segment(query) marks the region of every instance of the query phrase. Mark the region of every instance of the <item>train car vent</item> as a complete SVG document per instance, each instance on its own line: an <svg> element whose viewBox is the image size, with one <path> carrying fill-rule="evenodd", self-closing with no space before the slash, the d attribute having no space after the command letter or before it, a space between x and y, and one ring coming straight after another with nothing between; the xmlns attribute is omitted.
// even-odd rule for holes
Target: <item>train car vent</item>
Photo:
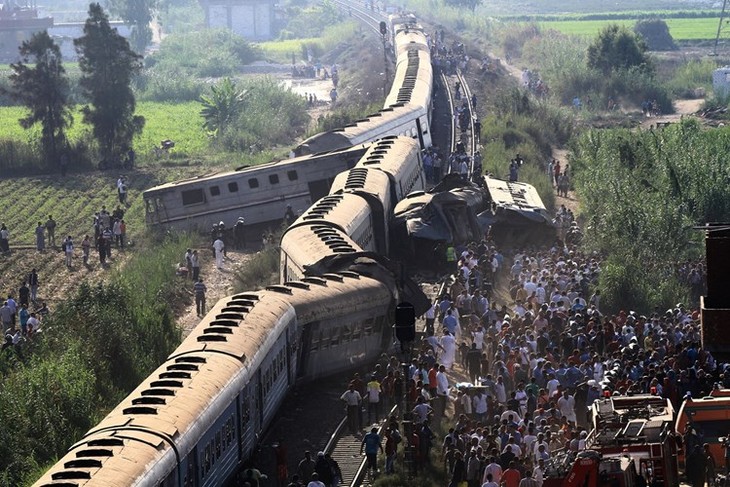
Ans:
<svg viewBox="0 0 730 487"><path fill-rule="evenodd" d="M204 335L205 334L215 333L224 334L233 334L233 332L230 328L226 327L218 327L210 326L203 330Z"/></svg>
<svg viewBox="0 0 730 487"><path fill-rule="evenodd" d="M167 370L170 371L176 370L181 371L198 371L199 369L200 368L196 365L187 363L178 363L167 366Z"/></svg>
<svg viewBox="0 0 730 487"><path fill-rule="evenodd" d="M70 471L65 471L54 473L50 476L54 480L82 479L91 479L91 475L89 472L74 470L68 470Z"/></svg>
<svg viewBox="0 0 730 487"><path fill-rule="evenodd" d="M288 281L284 283L284 285L289 287L307 290L311 289L310 288L310 286L304 282L298 281Z"/></svg>
<svg viewBox="0 0 730 487"><path fill-rule="evenodd" d="M102 462L98 460L92 459L76 459L64 463L64 468L97 468L102 466Z"/></svg>
<svg viewBox="0 0 730 487"><path fill-rule="evenodd" d="M241 294L237 294L232 297L233 300L239 300L241 299L246 300L257 301L260 299L258 295L249 293L243 293Z"/></svg>
<svg viewBox="0 0 730 487"><path fill-rule="evenodd" d="M358 279L360 278L360 274L356 272L352 271L342 271L338 273L344 276L351 278Z"/></svg>
<svg viewBox="0 0 730 487"><path fill-rule="evenodd" d="M78 483L66 482L54 482L50 484L42 484L41 487L78 487Z"/></svg>
<svg viewBox="0 0 730 487"><path fill-rule="evenodd" d="M131 406L123 409L123 414L128 415L136 414L143 415L157 415L157 409L152 407L146 406Z"/></svg>
<svg viewBox="0 0 730 487"><path fill-rule="evenodd" d="M122 440L115 438L103 438L99 439L90 440L86 445L91 446L97 447L102 446L106 447L117 446L121 447L125 444Z"/></svg>
<svg viewBox="0 0 730 487"><path fill-rule="evenodd" d="M76 458L97 457L109 457L113 456L113 451L106 449L95 448L97 449L87 449L76 452Z"/></svg>
<svg viewBox="0 0 730 487"><path fill-rule="evenodd" d="M378 140L381 145L387 142L394 141L399 137L395 135L388 135L384 137Z"/></svg>
<svg viewBox="0 0 730 487"><path fill-rule="evenodd" d="M187 372L182 372L175 371L171 372L163 372L159 374L159 378L162 379L189 379L191 378L191 374Z"/></svg>
<svg viewBox="0 0 730 487"><path fill-rule="evenodd" d="M327 286L327 284L326 280L319 277L313 276L309 277L305 277L301 280L304 282L321 286Z"/></svg>
<svg viewBox="0 0 730 487"><path fill-rule="evenodd" d="M344 280L343 276L342 276L335 274L327 273L320 276L328 280L333 281L339 282L343 282Z"/></svg>
<svg viewBox="0 0 730 487"><path fill-rule="evenodd" d="M222 307L222 312L225 313L246 313L250 312L250 307L243 306L239 305L229 305L223 308Z"/></svg>
<svg viewBox="0 0 730 487"><path fill-rule="evenodd" d="M147 389L141 392L141 396L175 396L175 391L169 389L161 388L150 388L152 389Z"/></svg>
<svg viewBox="0 0 730 487"><path fill-rule="evenodd" d="M218 319L241 320L243 320L243 315L239 313L218 313L215 318Z"/></svg>
<svg viewBox="0 0 730 487"><path fill-rule="evenodd" d="M154 381L150 383L151 387L164 387L181 388L183 385L182 381L170 380L157 380L159 381Z"/></svg>
<svg viewBox="0 0 730 487"><path fill-rule="evenodd" d="M146 397L141 397L133 399L132 402L133 405L166 405L166 399L161 397L145 396Z"/></svg>
<svg viewBox="0 0 730 487"><path fill-rule="evenodd" d="M226 342L228 341L227 337L226 337L222 335L203 335L197 337L197 341L200 342Z"/></svg>
<svg viewBox="0 0 730 487"><path fill-rule="evenodd" d="M215 326L234 327L238 327L239 325L239 321L227 320L215 320L211 322L209 326Z"/></svg>
<svg viewBox="0 0 730 487"><path fill-rule="evenodd" d="M175 359L175 363L197 363L195 364L207 363L207 359L205 357L193 356L183 356L185 357L180 357ZM186 369L182 369L180 370L184 370ZM197 370L197 368L194 369Z"/></svg>
<svg viewBox="0 0 730 487"><path fill-rule="evenodd" d="M266 290L283 294L291 295L294 293L293 292L289 287L281 285L271 285L273 286L268 286L265 288Z"/></svg>

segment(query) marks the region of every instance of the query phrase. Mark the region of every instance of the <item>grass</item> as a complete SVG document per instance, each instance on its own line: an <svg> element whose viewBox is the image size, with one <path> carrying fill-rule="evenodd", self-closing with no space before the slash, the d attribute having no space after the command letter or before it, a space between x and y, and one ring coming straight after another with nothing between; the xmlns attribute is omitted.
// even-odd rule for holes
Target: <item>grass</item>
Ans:
<svg viewBox="0 0 730 487"><path fill-rule="evenodd" d="M118 174L113 172L94 172L85 174L72 174L65 178L49 176L6 179L1 182L3 190L0 194L0 205L3 209L3 222L7 225L11 235L10 241L11 247L15 245L35 245L34 230L39 220L45 223L50 213L57 222L56 239L60 246L60 235L72 234L78 246L84 234L93 234L93 216L104 204L110 212L115 208L118 202L115 184ZM128 173L129 189L128 200L131 205L126 211L125 220L129 237L134 239L143 233L145 227L143 202L140 194L153 185L191 175L198 172L197 168L160 168L153 171L136 171Z"/></svg>
<svg viewBox="0 0 730 487"><path fill-rule="evenodd" d="M302 46L313 46L313 52L327 52L339 43L349 39L359 26L354 22L344 22L326 28L320 37L303 38L273 41L260 43L258 46L262 49L266 58L273 61L287 64L291 63L293 53L296 57L297 62L301 61L303 54L303 50Z"/></svg>
<svg viewBox="0 0 730 487"><path fill-rule="evenodd" d="M134 141L135 151L141 156L151 153L154 147L159 145L161 140L168 139L175 140L175 152L191 155L203 154L208 146L208 138L202 127L202 118L200 114L201 105L196 102L174 103L146 102L139 102L136 113L145 117L146 121L143 132ZM23 129L17 120L26 115L26 109L19 106L10 107L0 107L0 138L29 141L34 140L40 136L40 125L30 130ZM77 140L83 137L90 131L90 127L82 122L81 109L76 109L73 114L74 118L74 123L67 133L71 140Z"/></svg>
<svg viewBox="0 0 730 487"><path fill-rule="evenodd" d="M665 20L670 29L670 33L676 41L689 40L699 40L714 39L717 32L718 22L718 18L669 18ZM568 35L587 36L595 36L605 26L614 23L632 28L637 21L625 19L623 20L571 20L544 22L538 22L541 27L547 29L553 29Z"/></svg>

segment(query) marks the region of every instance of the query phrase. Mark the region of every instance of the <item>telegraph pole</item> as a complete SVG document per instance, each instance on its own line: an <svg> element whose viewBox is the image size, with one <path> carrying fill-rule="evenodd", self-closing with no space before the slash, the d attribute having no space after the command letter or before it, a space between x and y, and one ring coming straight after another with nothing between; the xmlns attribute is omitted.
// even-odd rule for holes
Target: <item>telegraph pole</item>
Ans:
<svg viewBox="0 0 730 487"><path fill-rule="evenodd" d="M726 10L727 4L727 0L723 0L723 5L719 22L715 41L714 48L712 55L717 57L718 53L717 50L720 36L722 28L723 22L725 19Z"/></svg>
<svg viewBox="0 0 730 487"><path fill-rule="evenodd" d="M388 66L387 47L387 40L388 34L387 25L385 21L380 21L379 28L381 35L383 47L384 63L384 71L383 92L383 96L386 97L387 95L387 90L389 74Z"/></svg>

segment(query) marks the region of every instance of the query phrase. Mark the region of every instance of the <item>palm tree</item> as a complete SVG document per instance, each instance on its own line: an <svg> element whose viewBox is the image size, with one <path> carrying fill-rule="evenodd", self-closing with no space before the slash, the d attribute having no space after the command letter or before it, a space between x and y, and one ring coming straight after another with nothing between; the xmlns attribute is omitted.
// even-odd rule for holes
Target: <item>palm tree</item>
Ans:
<svg viewBox="0 0 730 487"><path fill-rule="evenodd" d="M246 106L247 101L251 94L251 90L239 90L234 82L229 78L225 78L219 84L215 85L211 88L211 93L207 95L201 95L201 102L203 106L201 113L204 119L204 128L208 130L214 136L227 127L231 122L235 121L238 116Z"/></svg>

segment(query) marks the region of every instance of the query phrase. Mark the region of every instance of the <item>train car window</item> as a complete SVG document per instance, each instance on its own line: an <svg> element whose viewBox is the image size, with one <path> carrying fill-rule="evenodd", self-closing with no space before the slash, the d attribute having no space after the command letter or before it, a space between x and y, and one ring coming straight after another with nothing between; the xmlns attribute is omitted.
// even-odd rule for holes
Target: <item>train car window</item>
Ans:
<svg viewBox="0 0 730 487"><path fill-rule="evenodd" d="M211 451L210 444L205 447L204 454L203 469L203 476L205 476L209 470L211 465Z"/></svg>
<svg viewBox="0 0 730 487"><path fill-rule="evenodd" d="M279 176L276 174L273 174L269 175L269 180L270 184L278 184L279 182Z"/></svg>
<svg viewBox="0 0 730 487"><path fill-rule="evenodd" d="M353 328L352 335L352 340L357 340L361 337L362 331L361 324L356 324Z"/></svg>
<svg viewBox="0 0 730 487"><path fill-rule="evenodd" d="M219 196L220 194L220 188L217 186L211 186L209 189L211 196Z"/></svg>
<svg viewBox="0 0 730 487"><path fill-rule="evenodd" d="M259 187L259 183L257 178L252 178L248 180L249 187L252 189L258 188Z"/></svg>
<svg viewBox="0 0 730 487"><path fill-rule="evenodd" d="M219 430L216 434L216 449L215 447L216 453L216 457L220 457L221 456L222 446L221 437L221 433Z"/></svg>
<svg viewBox="0 0 730 487"><path fill-rule="evenodd" d="M191 205L203 203L205 202L205 197L203 189L195 189L191 190L181 191L182 201L183 205Z"/></svg>
<svg viewBox="0 0 730 487"><path fill-rule="evenodd" d="M342 327L341 342L345 343L351 340L351 328L346 325Z"/></svg>
<svg viewBox="0 0 730 487"><path fill-rule="evenodd" d="M340 336L342 329L339 327L332 329L332 333L330 343L333 347L338 345L340 341Z"/></svg>
<svg viewBox="0 0 730 487"><path fill-rule="evenodd" d="M364 328L364 334L367 336L372 334L373 330L373 318L369 318L365 320L363 328Z"/></svg>
<svg viewBox="0 0 730 487"><path fill-rule="evenodd" d="M238 187L238 183L236 182L231 182L229 183L228 184L228 188L229 192L233 193L234 192L238 192L239 188Z"/></svg>
<svg viewBox="0 0 730 487"><path fill-rule="evenodd" d="M298 179L298 174L296 170L291 170L287 172L287 176L289 180L290 181L294 181Z"/></svg>
<svg viewBox="0 0 730 487"><path fill-rule="evenodd" d="M379 316L375 323L374 330L376 334L380 334L383 330L384 316Z"/></svg>

